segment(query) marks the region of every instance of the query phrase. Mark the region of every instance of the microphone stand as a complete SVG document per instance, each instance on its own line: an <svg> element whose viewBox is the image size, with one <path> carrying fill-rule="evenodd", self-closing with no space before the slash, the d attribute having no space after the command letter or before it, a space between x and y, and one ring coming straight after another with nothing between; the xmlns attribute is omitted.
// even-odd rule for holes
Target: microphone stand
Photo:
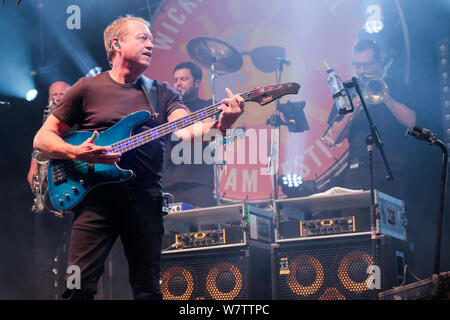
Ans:
<svg viewBox="0 0 450 320"><path fill-rule="evenodd" d="M219 169L219 165L217 162L217 154L215 156L214 168L214 172L216 185L215 184L216 200L216 205L219 206L221 205L220 192L220 180ZM217 76L214 63L212 63L211 66L210 89L212 98L212 101L213 105L216 104L215 89L215 80ZM225 154L225 144L224 146L224 156ZM216 148L216 153L218 152Z"/></svg>
<svg viewBox="0 0 450 320"><path fill-rule="evenodd" d="M267 119L266 124L271 125L274 129L271 133L270 148L269 152L268 167L267 166L268 172L272 174L272 179L274 191L272 202L273 211L275 216L278 217L274 220L275 228L275 238L278 238L279 223L280 221L276 200L278 199L278 175L280 144L280 126L284 123L281 119L280 112L280 103L278 98L276 101L276 113L272 115ZM280 84L281 80L281 74L283 70L284 62L279 56L276 60L277 66L275 72L276 84Z"/></svg>
<svg viewBox="0 0 450 320"><path fill-rule="evenodd" d="M440 291L440 259L441 246L443 223L443 218L445 210L445 202L447 181L448 151L444 143L437 139L435 143L443 152L442 161L441 181L440 190L440 199L439 212L437 222L437 228L435 250L435 254L434 273L432 279L434 281L433 288L434 289L432 295L433 297L437 297L441 294Z"/></svg>
<svg viewBox="0 0 450 320"><path fill-rule="evenodd" d="M352 77L352 80L345 82L344 86L347 91L351 88L355 88L357 93L360 98L362 106L368 121L369 122L370 132L366 139L367 149L369 154L370 180L370 220L371 231L372 249L373 257L375 258L378 251L377 235L379 232L379 227L377 223L377 219L375 207L374 179L373 168L373 144L375 144L380 152L387 172L386 180L391 182L394 178L392 172L387 160L383 147L384 145L377 128L373 122L364 99L357 77ZM353 108L353 103L351 98L349 100Z"/></svg>
<svg viewBox="0 0 450 320"><path fill-rule="evenodd" d="M441 282L440 269L440 261L441 247L443 223L443 218L445 210L445 202L447 186L448 164L448 151L446 145L438 139L436 134L432 133L426 129L415 126L414 128L408 130L407 134L411 135L420 140L424 140L429 142L429 145L437 145L441 150L443 154L442 159L441 184L440 187L440 198L439 211L437 219L437 227L435 247L435 251L434 272L432 278L432 297L437 298L444 294Z"/></svg>
<svg viewBox="0 0 450 320"><path fill-rule="evenodd" d="M279 104L280 105L279 99L276 100L276 113L265 122L275 128L271 135L271 139L269 156L268 167L268 171L272 167L273 184L274 188L273 202L274 210L276 205L275 201L278 199L278 175L280 144L280 127L283 121L281 121ZM285 62L280 58L276 58L277 67L275 71L276 84L280 84L281 80L281 74L283 70L283 66Z"/></svg>
<svg viewBox="0 0 450 320"><path fill-rule="evenodd" d="M442 162L441 182L440 191L440 201L437 230L436 247L436 253L434 273L437 274L439 273L440 265L440 254L442 233L443 215L444 215L446 190L447 183L448 151L444 143L439 140L437 140L435 144L441 149L443 153Z"/></svg>

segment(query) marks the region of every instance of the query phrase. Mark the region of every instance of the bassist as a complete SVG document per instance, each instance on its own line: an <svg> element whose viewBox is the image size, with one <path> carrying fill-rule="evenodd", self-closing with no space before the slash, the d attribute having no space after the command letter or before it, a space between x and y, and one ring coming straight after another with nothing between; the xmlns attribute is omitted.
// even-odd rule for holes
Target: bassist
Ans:
<svg viewBox="0 0 450 320"><path fill-rule="evenodd" d="M149 68L153 49L153 39L148 22L140 18L127 17L116 20L107 27L104 33L104 44L112 69L91 78L82 78L68 91L60 104L35 136L34 147L53 159L74 159L94 164L118 164L121 168L134 170L135 177L125 182L102 185L91 191L74 211L68 265L77 265L81 272L81 289L65 289L63 297L69 299L92 299L97 291L97 283L104 270L104 262L116 239L120 236L129 266L129 279L134 299L161 299L160 285L160 259L161 239L163 232L161 211L162 207L161 180L163 169L165 138L158 139L126 154L111 151L109 147L96 145L94 135L79 145L67 144L60 136L68 128L76 124L83 130L102 131L111 127L128 114L141 110L148 110L153 117L133 129L134 134L166 122L176 120L188 115L177 92L166 84L156 81L157 105L152 105L142 86L143 73ZM205 133L215 127L221 130L229 129L245 109L243 99L227 90L228 98L224 100L218 122L198 123L202 130L194 130L194 125L176 132L180 139L191 139L195 132Z"/></svg>

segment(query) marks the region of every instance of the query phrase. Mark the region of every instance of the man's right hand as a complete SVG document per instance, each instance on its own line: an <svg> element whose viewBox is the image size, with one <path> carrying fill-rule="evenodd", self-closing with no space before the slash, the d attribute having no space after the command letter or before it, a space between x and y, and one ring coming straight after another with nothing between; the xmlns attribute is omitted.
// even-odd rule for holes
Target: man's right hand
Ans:
<svg viewBox="0 0 450 320"><path fill-rule="evenodd" d="M99 146L95 145L95 140L94 136L89 138L85 142L78 146L75 146L75 159L78 160L89 163L98 163L110 165L120 161L122 153L114 153L109 151L111 151L110 147L106 146ZM94 135L99 133L95 131Z"/></svg>
<svg viewBox="0 0 450 320"><path fill-rule="evenodd" d="M339 121L334 121L332 125L327 129L326 135L323 136L322 139L330 148L332 148L343 141L347 136L349 132L350 125L349 125L359 112L363 109L362 106L361 101L358 95L352 99L354 110L352 113L345 114Z"/></svg>

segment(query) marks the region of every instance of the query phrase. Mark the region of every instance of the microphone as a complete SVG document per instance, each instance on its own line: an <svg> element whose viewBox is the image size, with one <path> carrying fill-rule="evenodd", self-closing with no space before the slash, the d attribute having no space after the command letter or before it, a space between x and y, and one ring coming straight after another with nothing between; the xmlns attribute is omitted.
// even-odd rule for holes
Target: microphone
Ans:
<svg viewBox="0 0 450 320"><path fill-rule="evenodd" d="M435 144L437 141L437 135L424 128L422 128L418 126L414 126L413 128L407 130L405 136L407 137L408 134L420 140L422 140L430 142L430 144Z"/></svg>
<svg viewBox="0 0 450 320"><path fill-rule="evenodd" d="M50 102L48 106L48 107L52 108L52 107L56 106L56 97L54 96L52 96L50 100Z"/></svg>

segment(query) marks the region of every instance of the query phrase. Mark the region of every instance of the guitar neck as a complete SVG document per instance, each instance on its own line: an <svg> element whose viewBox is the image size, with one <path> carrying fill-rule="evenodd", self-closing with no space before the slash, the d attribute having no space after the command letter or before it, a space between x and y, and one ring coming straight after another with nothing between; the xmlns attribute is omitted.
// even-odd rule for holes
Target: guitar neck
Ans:
<svg viewBox="0 0 450 320"><path fill-rule="evenodd" d="M120 141L111 145L113 152L118 152L123 153L132 150L152 141L156 140L162 137L206 119L215 115L222 111L218 107L222 104L219 102L190 114L177 120L160 125L154 128L150 129L128 138ZM262 105L266 104L285 94L296 93L300 86L295 83L287 83L285 84L281 84L256 88L250 91L240 94L244 101L255 101ZM275 93L280 91L285 92L276 94Z"/></svg>
<svg viewBox="0 0 450 320"><path fill-rule="evenodd" d="M217 107L221 104L216 105L213 105L193 113L187 116L174 121L163 124L135 135L131 137L120 141L111 145L112 151L123 153L132 150L157 139L194 124L195 123L201 121L222 111Z"/></svg>

